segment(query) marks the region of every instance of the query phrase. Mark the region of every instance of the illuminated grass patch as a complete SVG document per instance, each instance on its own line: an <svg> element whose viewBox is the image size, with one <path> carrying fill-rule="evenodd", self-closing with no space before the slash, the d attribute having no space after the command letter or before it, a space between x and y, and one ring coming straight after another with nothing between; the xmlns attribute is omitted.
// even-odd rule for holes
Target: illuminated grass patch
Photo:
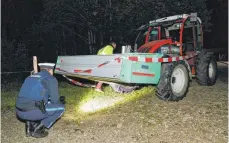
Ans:
<svg viewBox="0 0 229 143"><path fill-rule="evenodd" d="M101 112L114 108L118 105L126 103L130 101L136 100L140 98L145 95L150 95L148 94L154 95L154 89L152 86L139 89L127 94L120 94L113 91L111 87L108 86L104 88L104 93L97 92L92 88L83 88L65 83L61 83L60 86L60 94L66 97L66 111L64 115L64 117L68 120L74 120L78 121L83 120L89 115L99 112Z"/></svg>
<svg viewBox="0 0 229 143"><path fill-rule="evenodd" d="M154 88L150 87L145 87L141 89L137 90L134 91L128 94L120 94L113 91L111 87L108 87L108 86L104 88L104 93L100 93L95 91L94 88L83 88L76 86L70 84L66 82L63 82L59 84L59 91L61 96L65 96L66 100L66 105L65 103L66 110L64 111L66 111L63 117L64 118L72 120L78 120L82 119L89 114L91 114L100 111L105 111L112 108L116 106L130 101L135 100L145 95L149 94L153 95L154 93ZM13 89L15 90L6 91L2 90L1 96L2 100L2 105L1 109L4 110L11 110L15 109L15 105L17 96L19 89Z"/></svg>
<svg viewBox="0 0 229 143"><path fill-rule="evenodd" d="M80 102L79 105L76 110L81 113L90 113L103 110L108 108L113 107L116 105L122 104L139 98L147 94L153 94L154 90L153 88L147 87L132 92L127 94L121 94L113 92L111 88L110 87L106 87L103 94L99 93L98 93L95 91L91 94L86 95Z"/></svg>
<svg viewBox="0 0 229 143"><path fill-rule="evenodd" d="M109 97L103 96L105 97L97 97L90 100L84 103L80 106L79 105L79 109L80 111L88 113L89 112L95 112L99 110L104 109L108 107L114 106L116 103L122 100L123 100L124 97Z"/></svg>

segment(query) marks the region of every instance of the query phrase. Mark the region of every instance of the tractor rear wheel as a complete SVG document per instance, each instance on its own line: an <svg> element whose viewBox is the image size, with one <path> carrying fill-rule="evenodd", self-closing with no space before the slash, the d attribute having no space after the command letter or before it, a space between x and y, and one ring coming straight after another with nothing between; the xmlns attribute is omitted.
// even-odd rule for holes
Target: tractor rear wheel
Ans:
<svg viewBox="0 0 229 143"><path fill-rule="evenodd" d="M203 52L198 55L196 65L196 76L197 82L201 85L207 86L211 86L215 84L217 77L217 65L216 60L213 53L207 52Z"/></svg>
<svg viewBox="0 0 229 143"><path fill-rule="evenodd" d="M189 77L188 70L187 66L184 61L180 61L176 62L167 64L163 64L161 70L161 75L159 83L156 88L156 94L159 98L160 99L170 101L177 101L181 100L185 97L188 90L189 84Z"/></svg>

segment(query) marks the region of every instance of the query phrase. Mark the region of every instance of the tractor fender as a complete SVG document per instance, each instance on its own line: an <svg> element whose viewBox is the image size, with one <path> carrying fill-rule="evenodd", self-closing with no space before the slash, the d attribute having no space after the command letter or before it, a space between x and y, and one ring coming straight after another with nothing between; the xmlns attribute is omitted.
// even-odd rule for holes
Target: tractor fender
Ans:
<svg viewBox="0 0 229 143"><path fill-rule="evenodd" d="M188 69L189 75L190 80L192 80L192 75L190 65L189 65L187 60L184 60L185 64L186 64ZM163 58L165 58L172 57L170 55L164 55Z"/></svg>

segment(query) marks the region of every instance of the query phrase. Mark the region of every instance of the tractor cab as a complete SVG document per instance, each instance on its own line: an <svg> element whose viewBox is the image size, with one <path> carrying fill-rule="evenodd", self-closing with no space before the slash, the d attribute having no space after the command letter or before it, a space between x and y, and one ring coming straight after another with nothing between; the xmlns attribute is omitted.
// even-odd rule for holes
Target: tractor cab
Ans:
<svg viewBox="0 0 229 143"><path fill-rule="evenodd" d="M185 55L189 52L194 52L199 51L202 49L203 43L203 34L201 24L201 20L195 15L191 15L183 14L181 15L177 15L163 18L155 20L149 22L149 24L141 26L139 29L139 33L135 41L135 45L136 45L140 46L137 51L137 52L144 53L157 53L170 54Z"/></svg>

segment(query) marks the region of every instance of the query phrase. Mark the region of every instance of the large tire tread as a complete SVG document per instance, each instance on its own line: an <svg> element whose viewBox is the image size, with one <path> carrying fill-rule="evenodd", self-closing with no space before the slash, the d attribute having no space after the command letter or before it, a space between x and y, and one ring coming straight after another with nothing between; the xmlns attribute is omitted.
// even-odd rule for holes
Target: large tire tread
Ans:
<svg viewBox="0 0 229 143"><path fill-rule="evenodd" d="M179 62L168 63L162 64L161 73L161 74L160 80L156 88L156 95L159 99L167 101L178 101L183 99L186 95L188 91L189 83L189 79L188 68L184 61L177 61ZM170 81L171 76L173 69L179 64L181 64L185 66L187 73L187 78L186 80L188 81L187 85L188 86L183 89L185 91L183 95L181 96L177 96L173 93L171 88Z"/></svg>
<svg viewBox="0 0 229 143"><path fill-rule="evenodd" d="M198 55L196 63L196 80L200 85L207 86L211 86L215 84L217 77L217 65L216 60L213 53L207 52L202 52ZM215 77L211 78L210 78L208 74L209 64L211 62L213 62L213 64L215 72Z"/></svg>

